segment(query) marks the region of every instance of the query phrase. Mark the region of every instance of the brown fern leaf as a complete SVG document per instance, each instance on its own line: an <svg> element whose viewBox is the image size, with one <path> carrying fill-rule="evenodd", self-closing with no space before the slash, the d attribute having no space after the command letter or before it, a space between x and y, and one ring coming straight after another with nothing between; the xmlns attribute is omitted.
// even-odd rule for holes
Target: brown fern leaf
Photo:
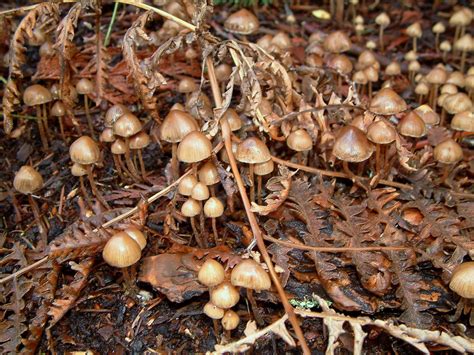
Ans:
<svg viewBox="0 0 474 355"><path fill-rule="evenodd" d="M96 233L90 223L80 221L67 228L67 230L50 243L48 247L48 251L50 258L57 258L61 260L72 259L82 257L91 256L101 251L106 242L110 238L110 234L105 229L99 229Z"/></svg>
<svg viewBox="0 0 474 355"><path fill-rule="evenodd" d="M88 277L94 265L94 258L86 258L80 263L70 262L71 268L76 271L73 281L69 285L65 285L58 291L59 295L53 302L47 314L52 317L51 318L48 329L52 328L75 304L82 290L88 284Z"/></svg>
<svg viewBox="0 0 474 355"><path fill-rule="evenodd" d="M154 95L155 91L161 84L165 83L164 77L159 72L155 72L149 67L140 62L136 53L136 47L139 40L149 41L150 39L145 32L145 26L148 20L150 20L153 14L150 12L146 12L137 18L137 19L127 31L123 39L123 55L130 69L130 76L132 77L135 89L137 94L140 99L143 106L154 120L159 120L159 116L157 106L157 99Z"/></svg>
<svg viewBox="0 0 474 355"><path fill-rule="evenodd" d="M14 111L14 107L20 103L20 93L17 87L14 79L10 76L8 79L4 92L4 95L2 101L2 107L4 120L3 124L4 126L4 130L6 134L10 134L13 128L13 123L12 112Z"/></svg>

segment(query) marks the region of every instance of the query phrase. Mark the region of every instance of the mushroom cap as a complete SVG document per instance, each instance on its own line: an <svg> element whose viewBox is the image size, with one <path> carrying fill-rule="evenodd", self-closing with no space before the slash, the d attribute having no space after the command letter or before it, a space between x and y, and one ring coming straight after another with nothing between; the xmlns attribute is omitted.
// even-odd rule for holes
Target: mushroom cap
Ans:
<svg viewBox="0 0 474 355"><path fill-rule="evenodd" d="M411 111L401 119L398 125L398 129L401 135L409 137L418 138L425 136L427 132L425 123L423 120L415 111Z"/></svg>
<svg viewBox="0 0 474 355"><path fill-rule="evenodd" d="M425 82L421 82L417 84L415 88L415 93L419 95L427 95L429 92L429 87Z"/></svg>
<svg viewBox="0 0 474 355"><path fill-rule="evenodd" d="M98 146L92 138L88 136L82 136L74 141L69 148L69 152L71 159L73 162L85 165L95 164L99 160L100 156L100 151Z"/></svg>
<svg viewBox="0 0 474 355"><path fill-rule="evenodd" d="M444 33L446 31L446 27L443 22L437 22L432 28L433 33L437 34Z"/></svg>
<svg viewBox="0 0 474 355"><path fill-rule="evenodd" d="M213 218L217 218L223 215L224 211L224 204L216 197L212 197L208 199L204 205L204 213L206 217Z"/></svg>
<svg viewBox="0 0 474 355"><path fill-rule="evenodd" d="M213 162L210 160L204 164L198 172L199 180L200 181L205 184L209 186L209 185L213 185L219 182L220 180L219 174L217 169Z"/></svg>
<svg viewBox="0 0 474 355"><path fill-rule="evenodd" d="M472 20L473 16L472 12L469 8L463 7L461 9L457 11L451 16L449 20L449 24L453 26L465 26L469 25Z"/></svg>
<svg viewBox="0 0 474 355"><path fill-rule="evenodd" d="M358 58L358 64L360 67L360 69L364 69L373 65L378 62L375 55L372 51L368 50L363 50L360 54Z"/></svg>
<svg viewBox="0 0 474 355"><path fill-rule="evenodd" d="M31 166L27 165L23 165L20 169L15 175L13 182L14 188L19 192L23 194L31 194L37 191L42 188L43 184L43 179L40 173Z"/></svg>
<svg viewBox="0 0 474 355"><path fill-rule="evenodd" d="M179 81L178 88L178 92L183 93L190 93L196 91L198 87L192 78L188 77L184 77Z"/></svg>
<svg viewBox="0 0 474 355"><path fill-rule="evenodd" d="M324 43L324 47L328 52L333 53L342 53L347 51L351 48L352 44L349 37L345 32L341 31L335 31L330 34L325 38Z"/></svg>
<svg viewBox="0 0 474 355"><path fill-rule="evenodd" d="M113 132L113 129L109 127L106 127L101 133L99 139L100 142L111 143L115 141L116 139L116 137Z"/></svg>
<svg viewBox="0 0 474 355"><path fill-rule="evenodd" d="M292 44L290 37L284 32L279 31L273 38L272 37L271 43L276 46L281 50L287 50L291 48Z"/></svg>
<svg viewBox="0 0 474 355"><path fill-rule="evenodd" d="M131 137L130 136L129 145L130 149L143 149L147 147L151 142L150 136L145 132L142 131L138 133Z"/></svg>
<svg viewBox="0 0 474 355"><path fill-rule="evenodd" d="M111 150L112 154L118 155L122 155L126 153L126 144L124 140L119 138L120 139L116 139L111 146Z"/></svg>
<svg viewBox="0 0 474 355"><path fill-rule="evenodd" d="M354 126L345 126L339 130L338 134L337 134L333 149L333 153L339 160L350 162L361 162L367 160L372 155L374 148L372 144L367 139L364 132Z"/></svg>
<svg viewBox="0 0 474 355"><path fill-rule="evenodd" d="M406 53L404 57L406 61L414 61L418 59L418 55L414 50L410 50L410 51Z"/></svg>
<svg viewBox="0 0 474 355"><path fill-rule="evenodd" d="M465 111L468 111L472 109L472 103L468 95L462 92L458 92L458 93L447 96L443 104L443 108L450 114L454 114Z"/></svg>
<svg viewBox="0 0 474 355"><path fill-rule="evenodd" d="M175 110L181 111L185 111L185 106L184 108L183 104L176 102L178 103L175 103L171 106L170 111Z"/></svg>
<svg viewBox="0 0 474 355"><path fill-rule="evenodd" d="M379 78L378 70L372 66L368 66L370 67L366 67L363 71L366 76L368 81L371 82L376 82L380 79Z"/></svg>
<svg viewBox="0 0 474 355"><path fill-rule="evenodd" d="M311 137L307 131L303 129L299 129L297 130L292 132L287 138L286 142L289 148L295 151L308 151L312 149L313 145L313 143Z"/></svg>
<svg viewBox="0 0 474 355"><path fill-rule="evenodd" d="M92 82L88 79L87 78L83 78L79 80L76 85L76 90L78 94L85 95L91 94L94 90L94 86Z"/></svg>
<svg viewBox="0 0 474 355"><path fill-rule="evenodd" d="M416 22L407 27L406 31L407 35L411 37L420 38L422 35L422 30L421 26L419 22Z"/></svg>
<svg viewBox="0 0 474 355"><path fill-rule="evenodd" d="M385 74L389 76L393 76L400 75L401 73L401 68L400 64L396 61L391 61L387 66L385 70Z"/></svg>
<svg viewBox="0 0 474 355"><path fill-rule="evenodd" d="M369 109L371 112L382 115L391 115L399 113L407 109L407 105L404 99L399 96L395 91L389 88L383 88L372 98Z"/></svg>
<svg viewBox="0 0 474 355"><path fill-rule="evenodd" d="M204 183L200 182L197 182L193 188L191 195L192 198L198 201L203 201L208 199L210 195L208 187Z"/></svg>
<svg viewBox="0 0 474 355"><path fill-rule="evenodd" d="M327 63L328 67L333 69L340 73L345 74L347 74L351 72L353 68L352 62L350 60L346 55L342 54L339 54L332 56Z"/></svg>
<svg viewBox="0 0 474 355"><path fill-rule="evenodd" d="M439 85L444 84L447 79L447 73L445 69L441 67L435 66L426 76L426 81L430 84Z"/></svg>
<svg viewBox="0 0 474 355"><path fill-rule="evenodd" d="M250 137L238 144L236 153L235 154L236 159L240 162L252 164L261 163L265 162L271 159L271 155L265 143L256 137Z"/></svg>
<svg viewBox="0 0 474 355"><path fill-rule="evenodd" d="M105 127L113 127L114 123L123 115L130 112L128 108L125 106L121 104L116 104L112 106L106 111L104 122Z"/></svg>
<svg viewBox="0 0 474 355"><path fill-rule="evenodd" d="M198 275L198 279L200 283L208 287L213 287L218 285L224 281L225 277L225 271L223 266L217 261L213 259L209 258L204 262L199 270Z"/></svg>
<svg viewBox="0 0 474 355"><path fill-rule="evenodd" d="M383 12L378 15L377 16L375 19L376 24L384 28L386 28L390 23L390 19L388 15L384 12Z"/></svg>
<svg viewBox="0 0 474 355"><path fill-rule="evenodd" d="M434 111L432 109L429 105L425 104L418 107L414 110L422 119L425 123L426 125L433 126L439 124L440 120L440 118L438 114Z"/></svg>
<svg viewBox="0 0 474 355"><path fill-rule="evenodd" d="M123 231L127 234L139 245L142 251L145 247L147 243L147 239L145 234L137 228L133 226L129 226Z"/></svg>
<svg viewBox="0 0 474 355"><path fill-rule="evenodd" d="M182 162L189 163L195 163L207 159L211 155L212 151L212 143L202 132L198 131L193 131L188 133L178 145L177 154L178 159Z"/></svg>
<svg viewBox="0 0 474 355"><path fill-rule="evenodd" d="M242 126L242 121L237 113L234 109L231 108L227 109L222 118L226 118L229 124L231 131L235 131L239 130Z"/></svg>
<svg viewBox="0 0 474 355"><path fill-rule="evenodd" d="M142 127L142 123L133 113L128 112L120 116L117 121L113 124L113 128L114 134L118 136L127 138L132 136L136 134L141 131Z"/></svg>
<svg viewBox="0 0 474 355"><path fill-rule="evenodd" d="M463 157L463 152L461 146L452 139L448 139L438 144L434 149L433 155L436 161L446 164L453 164L459 162Z"/></svg>
<svg viewBox="0 0 474 355"><path fill-rule="evenodd" d="M84 176L87 174L87 170L85 166L81 164L75 163L71 166L71 174L74 176L79 177Z"/></svg>
<svg viewBox="0 0 474 355"><path fill-rule="evenodd" d="M441 51L447 52L451 51L452 47L450 42L447 40L445 40L440 43L439 47Z"/></svg>
<svg viewBox="0 0 474 355"><path fill-rule="evenodd" d="M237 290L230 282L224 281L216 287L210 291L210 301L215 305L220 308L227 309L235 306L238 302L240 298L239 292Z"/></svg>
<svg viewBox="0 0 474 355"><path fill-rule="evenodd" d="M222 319L221 318L221 323L223 327L226 331L230 331L237 328L240 322L240 318L237 313L232 310L228 309L225 313Z"/></svg>
<svg viewBox="0 0 474 355"><path fill-rule="evenodd" d="M199 203L195 200L191 198L188 198L183 204L181 208L181 213L186 217L193 217L197 215L201 212L201 208Z"/></svg>
<svg viewBox="0 0 474 355"><path fill-rule="evenodd" d="M191 196L193 188L198 182L195 176L193 175L187 175L179 182L178 187L178 191L181 195L186 196Z"/></svg>
<svg viewBox="0 0 474 355"><path fill-rule="evenodd" d="M453 130L469 132L474 132L474 112L472 111L463 111L454 115L450 125Z"/></svg>
<svg viewBox="0 0 474 355"><path fill-rule="evenodd" d="M454 269L449 286L451 290L452 290L462 297L468 299L474 298L474 264L473 260L468 262L465 262L459 265Z"/></svg>
<svg viewBox="0 0 474 355"><path fill-rule="evenodd" d="M364 71L360 70L358 71L357 71L353 74L352 79L356 84L360 84L363 85L367 84L368 80L366 75Z"/></svg>
<svg viewBox="0 0 474 355"><path fill-rule="evenodd" d="M258 291L271 289L271 281L269 276L262 267L256 262L252 259L245 259L233 268L231 275L231 281L232 285Z"/></svg>
<svg viewBox="0 0 474 355"><path fill-rule="evenodd" d="M227 81L232 73L232 68L229 64L223 63L216 66L215 70L215 74L218 81L218 82L222 82Z"/></svg>
<svg viewBox="0 0 474 355"><path fill-rule="evenodd" d="M454 94L458 92L457 86L456 86L453 84L449 84L445 83L440 89L440 93L443 94Z"/></svg>
<svg viewBox="0 0 474 355"><path fill-rule="evenodd" d="M267 175L273 172L274 168L274 163L272 159L269 160L269 161L261 163L254 164L253 169L254 167L254 174L258 176L262 176Z"/></svg>
<svg viewBox="0 0 474 355"><path fill-rule="evenodd" d="M216 306L210 302L207 302L203 309L204 314L206 314L209 318L214 319L219 319L223 318L224 314L225 311L223 309Z"/></svg>
<svg viewBox="0 0 474 355"><path fill-rule="evenodd" d="M421 64L416 60L412 60L414 61L410 61L408 65L408 70L412 72L418 72L420 70L421 66Z"/></svg>
<svg viewBox="0 0 474 355"><path fill-rule="evenodd" d="M165 141L171 143L178 143L188 134L193 131L196 131L200 128L193 116L183 110L171 110L166 117L162 124L160 128L160 138Z"/></svg>
<svg viewBox="0 0 474 355"><path fill-rule="evenodd" d="M396 130L392 125L387 122L383 120L379 120L374 122L370 124L367 130L367 138L374 143L379 144L389 144L396 140Z"/></svg>
<svg viewBox="0 0 474 355"><path fill-rule="evenodd" d="M114 267L121 268L127 267L132 265L139 261L141 257L141 250L139 244L126 233L124 232L119 232L107 241L102 253L103 258L106 262L108 264Z"/></svg>
<svg viewBox="0 0 474 355"><path fill-rule="evenodd" d="M232 14L225 20L224 24L224 28L229 32L237 34L245 35L249 35L257 31L259 27L259 21L257 17L253 13L246 9L242 9Z"/></svg>
<svg viewBox="0 0 474 355"><path fill-rule="evenodd" d="M53 105L50 112L51 115L57 117L61 117L65 115L66 113L66 108L62 101L58 100Z"/></svg>
<svg viewBox="0 0 474 355"><path fill-rule="evenodd" d="M447 80L446 79L446 83L455 85L456 86L461 88L465 86L465 78L463 73L459 71L455 71L450 73Z"/></svg>
<svg viewBox="0 0 474 355"><path fill-rule="evenodd" d="M461 51L472 52L474 48L474 43L472 37L469 33L467 33L458 39L454 44L454 48L457 50Z"/></svg>
<svg viewBox="0 0 474 355"><path fill-rule="evenodd" d="M26 88L23 94L23 99L24 103L28 106L34 106L43 104L52 101L52 97L51 93L47 88L43 86L38 84L34 84Z"/></svg>

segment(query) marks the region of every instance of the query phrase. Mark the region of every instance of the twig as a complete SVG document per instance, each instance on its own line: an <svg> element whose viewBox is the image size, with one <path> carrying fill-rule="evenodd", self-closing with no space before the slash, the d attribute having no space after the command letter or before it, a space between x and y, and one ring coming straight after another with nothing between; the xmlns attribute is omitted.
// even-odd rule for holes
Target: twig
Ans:
<svg viewBox="0 0 474 355"><path fill-rule="evenodd" d="M0 280L0 284L2 284L14 278L18 277L31 270L41 265L47 261L49 256L45 256L45 257L36 262L21 269L1 279Z"/></svg>
<svg viewBox="0 0 474 355"><path fill-rule="evenodd" d="M117 13L120 3L118 2L117 1L114 5L112 16L107 30L106 36L104 40L104 47L106 47L109 45L111 34L116 18Z"/></svg>

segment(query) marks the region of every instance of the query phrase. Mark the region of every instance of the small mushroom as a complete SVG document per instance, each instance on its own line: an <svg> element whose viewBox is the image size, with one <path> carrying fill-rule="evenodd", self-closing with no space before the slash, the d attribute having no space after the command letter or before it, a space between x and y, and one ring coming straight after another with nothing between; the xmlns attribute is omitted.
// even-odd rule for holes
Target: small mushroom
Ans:
<svg viewBox="0 0 474 355"><path fill-rule="evenodd" d="M76 86L76 90L79 95L84 95L84 103L86 116L90 132L93 139L95 140L96 138L95 134L92 120L89 109L89 102L88 95L92 94L94 91L94 85L89 79L83 78L77 82Z"/></svg>
<svg viewBox="0 0 474 355"><path fill-rule="evenodd" d="M469 321L470 325L474 325L474 312L472 306L472 300L474 297L474 264L473 260L468 262L465 262L457 266L452 273L451 280L449 284L449 288L462 297L457 306L456 313L453 318L453 320L458 320L464 309L471 309Z"/></svg>
<svg viewBox="0 0 474 355"><path fill-rule="evenodd" d="M224 211L224 204L216 197L212 197L208 199L204 205L204 213L206 217L211 218L212 226L213 231L214 235L215 244L217 245L218 243L218 234L216 222L216 218L217 218L223 215Z"/></svg>
<svg viewBox="0 0 474 355"><path fill-rule="evenodd" d="M151 142L150 136L145 132L144 133L143 131L136 134L130 138L129 142L129 146L132 151L136 151L138 156L140 166L141 174L143 179L146 180L146 170L145 165L143 159L142 150L146 148Z"/></svg>
<svg viewBox="0 0 474 355"><path fill-rule="evenodd" d="M28 86L23 95L23 101L27 106L36 107L36 113L37 123L43 148L44 150L48 150L48 131L47 118L46 103L52 101L52 96L49 90L43 86L38 84Z"/></svg>
<svg viewBox="0 0 474 355"><path fill-rule="evenodd" d="M209 258L204 262L199 270L198 275L198 279L200 283L210 288L216 286L220 284L224 281L225 277L225 271L223 266L218 261Z"/></svg>

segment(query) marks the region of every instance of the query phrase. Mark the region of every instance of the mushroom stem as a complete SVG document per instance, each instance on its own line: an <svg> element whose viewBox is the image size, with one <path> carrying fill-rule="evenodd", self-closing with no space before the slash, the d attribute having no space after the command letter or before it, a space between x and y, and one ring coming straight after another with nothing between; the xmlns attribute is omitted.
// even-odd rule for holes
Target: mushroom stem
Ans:
<svg viewBox="0 0 474 355"><path fill-rule="evenodd" d="M384 39L383 41L384 28L385 27L381 26L379 28L379 43L381 52L384 52Z"/></svg>
<svg viewBox="0 0 474 355"><path fill-rule="evenodd" d="M442 171L442 174L438 182L439 185L443 184L448 178L451 171L450 166L448 164L444 164Z"/></svg>
<svg viewBox="0 0 474 355"><path fill-rule="evenodd" d="M264 325L264 323L257 306L257 304L253 294L253 290L248 288L247 289L247 297L251 306L254 317L257 323L260 327Z"/></svg>
<svg viewBox="0 0 474 355"><path fill-rule="evenodd" d="M460 70L462 74L464 71L465 63L466 61L467 51L465 50L463 50L461 54Z"/></svg>
<svg viewBox="0 0 474 355"><path fill-rule="evenodd" d="M258 204L262 205L262 181L263 179L261 175L258 175L257 178L257 190Z"/></svg>
<svg viewBox="0 0 474 355"><path fill-rule="evenodd" d="M432 97L431 107L435 108L436 106L438 94L438 90L439 84L434 84L433 88Z"/></svg>
<svg viewBox="0 0 474 355"><path fill-rule="evenodd" d="M141 174L144 180L146 179L146 170L145 165L144 163L141 149L137 149L139 150L137 152L140 166Z"/></svg>
<svg viewBox="0 0 474 355"><path fill-rule="evenodd" d="M249 164L249 172L250 188L250 201L253 202L255 201L255 193L254 172L254 168L253 164Z"/></svg>
<svg viewBox="0 0 474 355"><path fill-rule="evenodd" d="M435 38L435 48L437 53L439 53L439 33L436 33Z"/></svg>
<svg viewBox="0 0 474 355"><path fill-rule="evenodd" d="M213 319L213 329L215 334L216 342L219 342L219 328L218 321L215 319Z"/></svg>
<svg viewBox="0 0 474 355"><path fill-rule="evenodd" d="M126 179L124 175L123 176L122 167L122 163L120 158L121 157L115 154L111 154L113 155L114 164L117 171L121 179L125 181Z"/></svg>
<svg viewBox="0 0 474 355"><path fill-rule="evenodd" d="M198 201L200 206L200 212L199 216L200 224L200 238L202 242L203 246L203 247L207 248L208 247L207 234L207 230L205 227L205 219L203 211L203 206L202 201Z"/></svg>
<svg viewBox="0 0 474 355"><path fill-rule="evenodd" d="M416 54L417 50L417 37L413 37L413 50Z"/></svg>
<svg viewBox="0 0 474 355"><path fill-rule="evenodd" d="M28 194L29 203L32 209L36 223L37 223L39 231L40 231L41 239L41 244L42 248L47 246L48 243L47 238L47 234L48 234L46 225L45 224L41 218L39 207L34 199L31 194Z"/></svg>
<svg viewBox="0 0 474 355"><path fill-rule="evenodd" d="M66 138L64 129L63 118L60 116L58 116L58 120L60 131L61 137L64 142L66 142Z"/></svg>
<svg viewBox="0 0 474 355"><path fill-rule="evenodd" d="M129 291L133 289L134 288L134 284L131 277L128 266L124 268L122 268L122 270L123 278L126 290Z"/></svg>
<svg viewBox="0 0 474 355"><path fill-rule="evenodd" d="M446 116L446 111L443 106L441 113L441 114L439 126L442 127L444 126L444 124Z"/></svg>
<svg viewBox="0 0 474 355"><path fill-rule="evenodd" d="M42 107L42 119L45 131L46 137L49 142L51 142L51 136L49 131L48 116L47 112L47 108L46 104L43 104Z"/></svg>
<svg viewBox="0 0 474 355"><path fill-rule="evenodd" d="M125 139L125 147L126 149L125 154L126 164L132 178L135 182L137 182L141 180L133 163L131 160L130 153L129 143L129 139L127 136Z"/></svg>
<svg viewBox="0 0 474 355"><path fill-rule="evenodd" d="M372 98L372 83L370 80L368 84L369 97L370 101Z"/></svg>
<svg viewBox="0 0 474 355"><path fill-rule="evenodd" d="M42 120L41 108L39 104L37 107L37 121L38 129L40 134L40 138L42 143L43 149L46 150L48 149L48 141L46 136L45 133Z"/></svg>
<svg viewBox="0 0 474 355"><path fill-rule="evenodd" d="M84 180L82 176L79 177L80 182L80 186L81 192L84 197L89 208L92 208L93 205L92 204L88 193L85 187Z"/></svg>
<svg viewBox="0 0 474 355"><path fill-rule="evenodd" d="M380 144L376 144L376 175L379 175L381 169L380 168L381 152L381 148Z"/></svg>
<svg viewBox="0 0 474 355"><path fill-rule="evenodd" d="M179 163L177 157L177 150L178 144L176 143L172 143L172 154L171 165L172 181L176 181L178 179L179 175Z"/></svg>
<svg viewBox="0 0 474 355"><path fill-rule="evenodd" d="M88 126L91 133L92 138L95 140L96 140L96 138L93 126L92 119L90 115L89 108L88 96L84 94L84 98L85 110Z"/></svg>
<svg viewBox="0 0 474 355"><path fill-rule="evenodd" d="M204 248L204 246L197 229L196 226L194 217L190 217L191 226L193 231L193 233L197 243L200 248Z"/></svg>
<svg viewBox="0 0 474 355"><path fill-rule="evenodd" d="M86 165L87 174L90 186L94 195L97 199L105 208L109 210L111 209L109 205L102 196L95 183L92 170L92 166L90 165Z"/></svg>
<svg viewBox="0 0 474 355"><path fill-rule="evenodd" d="M336 0L336 21L341 24L343 23L344 19L344 0Z"/></svg>
<svg viewBox="0 0 474 355"><path fill-rule="evenodd" d="M216 246L219 245L218 238L218 234L216 222L216 218L211 218L212 227L214 236L215 244Z"/></svg>

